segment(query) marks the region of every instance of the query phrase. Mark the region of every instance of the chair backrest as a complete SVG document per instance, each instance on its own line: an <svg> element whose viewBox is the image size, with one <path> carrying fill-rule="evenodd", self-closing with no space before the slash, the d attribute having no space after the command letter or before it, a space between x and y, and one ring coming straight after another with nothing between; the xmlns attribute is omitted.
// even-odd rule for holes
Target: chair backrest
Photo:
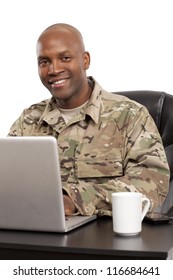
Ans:
<svg viewBox="0 0 173 280"><path fill-rule="evenodd" d="M126 96L131 99L134 100L143 105L147 108L150 114L153 118L155 122L161 136L166 154L168 162L170 169L170 186L168 195L161 209L162 213L168 213L173 214L173 95L164 92L158 91L141 90L135 91L113 92L117 94Z"/></svg>

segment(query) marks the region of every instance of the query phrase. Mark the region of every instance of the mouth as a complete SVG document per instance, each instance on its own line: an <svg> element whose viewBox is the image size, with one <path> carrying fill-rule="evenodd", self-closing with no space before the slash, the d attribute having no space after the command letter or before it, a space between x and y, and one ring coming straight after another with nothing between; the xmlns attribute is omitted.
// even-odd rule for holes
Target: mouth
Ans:
<svg viewBox="0 0 173 280"><path fill-rule="evenodd" d="M50 84L56 85L63 84L65 81L65 79L60 80L56 81L55 81Z"/></svg>
<svg viewBox="0 0 173 280"><path fill-rule="evenodd" d="M63 87L67 80L68 79L61 79L59 80L49 81L49 83L53 89Z"/></svg>

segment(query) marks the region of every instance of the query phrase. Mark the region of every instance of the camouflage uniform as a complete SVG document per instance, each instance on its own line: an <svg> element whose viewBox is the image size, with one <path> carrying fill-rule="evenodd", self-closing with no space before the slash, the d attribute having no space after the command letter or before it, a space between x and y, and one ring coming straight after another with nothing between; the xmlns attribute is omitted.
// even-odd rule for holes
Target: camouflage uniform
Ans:
<svg viewBox="0 0 173 280"><path fill-rule="evenodd" d="M14 136L40 136L52 135L56 138L59 151L62 180L63 188L73 200L79 212L83 215L90 215L94 213L101 215L111 215L111 195L113 192L126 191L137 191L141 192L151 200L151 209L162 204L168 192L169 178L169 169L161 139L155 125L146 108L139 104L123 96L109 93L102 89L94 79L90 77L94 82L94 87L92 95L89 101L81 110L77 115L73 116L68 124L65 123L57 106L56 101L52 96L52 98L33 105L29 108L25 109L17 121L12 125L9 135Z"/></svg>

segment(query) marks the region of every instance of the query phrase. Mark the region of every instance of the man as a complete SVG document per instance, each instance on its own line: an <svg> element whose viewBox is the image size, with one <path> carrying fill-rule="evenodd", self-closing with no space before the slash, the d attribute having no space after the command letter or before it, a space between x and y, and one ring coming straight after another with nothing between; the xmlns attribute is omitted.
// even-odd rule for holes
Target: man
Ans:
<svg viewBox="0 0 173 280"><path fill-rule="evenodd" d="M94 213L100 215L111 215L111 193L122 191L136 191L141 192L151 200L151 210L162 204L168 192L169 176L169 170L161 139L155 125L146 108L124 97L109 93L102 89L95 79L86 75L86 71L90 64L90 55L85 49L82 36L78 30L72 26L65 24L55 24L45 29L38 39L37 46L38 72L43 85L50 91L52 98L33 105L29 108L24 110L20 117L12 126L9 133L10 136L41 136L51 135L56 138L60 157L60 163L66 215L77 213L84 215L90 215Z"/></svg>

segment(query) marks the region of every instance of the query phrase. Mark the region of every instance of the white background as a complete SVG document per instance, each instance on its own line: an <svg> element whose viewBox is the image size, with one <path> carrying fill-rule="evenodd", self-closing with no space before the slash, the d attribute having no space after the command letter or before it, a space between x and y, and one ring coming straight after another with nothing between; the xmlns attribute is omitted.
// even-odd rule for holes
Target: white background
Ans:
<svg viewBox="0 0 173 280"><path fill-rule="evenodd" d="M173 94L173 9L172 7L173 1L169 0L66 0L37 0L33 1L21 0L6 0L0 2L0 49L1 59L0 76L1 80L0 95L0 136L5 136L8 132L9 128L16 119L21 113L24 108L29 106L34 103L50 97L49 92L44 88L39 79L37 72L37 66L35 48L37 39L41 32L50 25L58 22L62 22L71 24L78 28L83 35L86 47L91 55L91 66L87 73L89 75L93 75L103 88L110 91L133 90L137 89L160 90Z"/></svg>

